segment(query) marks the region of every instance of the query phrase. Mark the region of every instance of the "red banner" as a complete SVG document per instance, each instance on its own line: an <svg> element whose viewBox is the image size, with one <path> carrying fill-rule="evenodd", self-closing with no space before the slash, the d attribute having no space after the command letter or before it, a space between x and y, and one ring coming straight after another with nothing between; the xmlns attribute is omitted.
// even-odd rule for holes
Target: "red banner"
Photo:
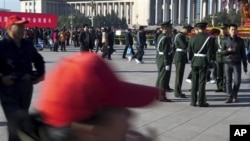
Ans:
<svg viewBox="0 0 250 141"><path fill-rule="evenodd" d="M8 17L12 15L16 15L20 17L24 20L28 20L30 22L25 26L27 27L31 27L48 28L57 28L57 15L53 14L49 14L31 13L13 12L0 12L0 26L3 27L4 27L5 23L8 19Z"/></svg>

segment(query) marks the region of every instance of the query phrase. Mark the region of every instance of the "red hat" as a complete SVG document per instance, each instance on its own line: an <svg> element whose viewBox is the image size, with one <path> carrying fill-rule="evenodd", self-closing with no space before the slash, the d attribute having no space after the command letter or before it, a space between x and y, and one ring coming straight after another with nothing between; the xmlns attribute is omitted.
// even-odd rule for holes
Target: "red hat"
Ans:
<svg viewBox="0 0 250 141"><path fill-rule="evenodd" d="M6 23L5 24L6 29L7 28L12 25L15 24L26 24L30 22L27 20L23 20L19 17L15 15L11 15L13 16L8 17L8 19Z"/></svg>
<svg viewBox="0 0 250 141"><path fill-rule="evenodd" d="M97 55L90 53L79 53L64 59L60 62L46 78L41 92L41 96L38 100L36 107L43 117L47 124L59 127L68 125L76 121L81 121L90 117L101 110L106 107L141 107L149 104L153 102L159 92L158 88L124 82L118 79L108 65Z"/></svg>

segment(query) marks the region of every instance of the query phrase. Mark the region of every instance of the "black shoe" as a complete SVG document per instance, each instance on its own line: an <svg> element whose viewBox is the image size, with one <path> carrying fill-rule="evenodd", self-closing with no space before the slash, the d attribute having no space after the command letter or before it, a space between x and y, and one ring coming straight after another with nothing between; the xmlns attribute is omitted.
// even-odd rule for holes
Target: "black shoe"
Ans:
<svg viewBox="0 0 250 141"><path fill-rule="evenodd" d="M227 98L225 101L225 103L232 103L232 98Z"/></svg>
<svg viewBox="0 0 250 141"><path fill-rule="evenodd" d="M214 92L223 92L223 90L222 89L218 89Z"/></svg>
<svg viewBox="0 0 250 141"><path fill-rule="evenodd" d="M205 104L200 104L199 107L209 107L209 104L207 103L203 103Z"/></svg>
<svg viewBox="0 0 250 141"><path fill-rule="evenodd" d="M122 59L126 59L127 58L123 56Z"/></svg>
<svg viewBox="0 0 250 141"><path fill-rule="evenodd" d="M172 100L165 98L163 99L159 99L159 102L172 102Z"/></svg>
<svg viewBox="0 0 250 141"><path fill-rule="evenodd" d="M172 88L168 88L167 90L166 88L166 92L173 92L173 89Z"/></svg>
<svg viewBox="0 0 250 141"><path fill-rule="evenodd" d="M190 105L196 107L194 106L198 106L196 104L192 103L190 103Z"/></svg>
<svg viewBox="0 0 250 141"><path fill-rule="evenodd" d="M175 95L175 97L183 98L187 98L188 97L184 94L180 94L182 95Z"/></svg>

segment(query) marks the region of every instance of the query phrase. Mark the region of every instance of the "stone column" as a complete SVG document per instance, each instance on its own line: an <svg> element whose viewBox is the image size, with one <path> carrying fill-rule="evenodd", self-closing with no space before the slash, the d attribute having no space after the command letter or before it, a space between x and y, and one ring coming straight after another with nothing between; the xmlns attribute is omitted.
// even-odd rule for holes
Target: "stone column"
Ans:
<svg viewBox="0 0 250 141"><path fill-rule="evenodd" d="M155 24L158 24L158 0L156 0L155 7Z"/></svg>
<svg viewBox="0 0 250 141"><path fill-rule="evenodd" d="M218 1L218 11L216 12L221 12L221 2L223 1L219 0Z"/></svg>
<svg viewBox="0 0 250 141"><path fill-rule="evenodd" d="M199 8L200 13L200 17L199 21L201 21L203 18L203 0L200 0L200 10Z"/></svg>

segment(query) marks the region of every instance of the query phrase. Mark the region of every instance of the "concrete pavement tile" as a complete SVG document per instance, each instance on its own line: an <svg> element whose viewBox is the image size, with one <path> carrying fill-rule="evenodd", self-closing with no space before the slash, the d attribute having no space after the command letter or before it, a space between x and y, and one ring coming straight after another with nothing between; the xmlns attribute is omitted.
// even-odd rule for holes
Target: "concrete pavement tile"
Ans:
<svg viewBox="0 0 250 141"><path fill-rule="evenodd" d="M229 141L229 125L224 123L219 123L214 126L213 126L207 130L198 135L189 141Z"/></svg>

